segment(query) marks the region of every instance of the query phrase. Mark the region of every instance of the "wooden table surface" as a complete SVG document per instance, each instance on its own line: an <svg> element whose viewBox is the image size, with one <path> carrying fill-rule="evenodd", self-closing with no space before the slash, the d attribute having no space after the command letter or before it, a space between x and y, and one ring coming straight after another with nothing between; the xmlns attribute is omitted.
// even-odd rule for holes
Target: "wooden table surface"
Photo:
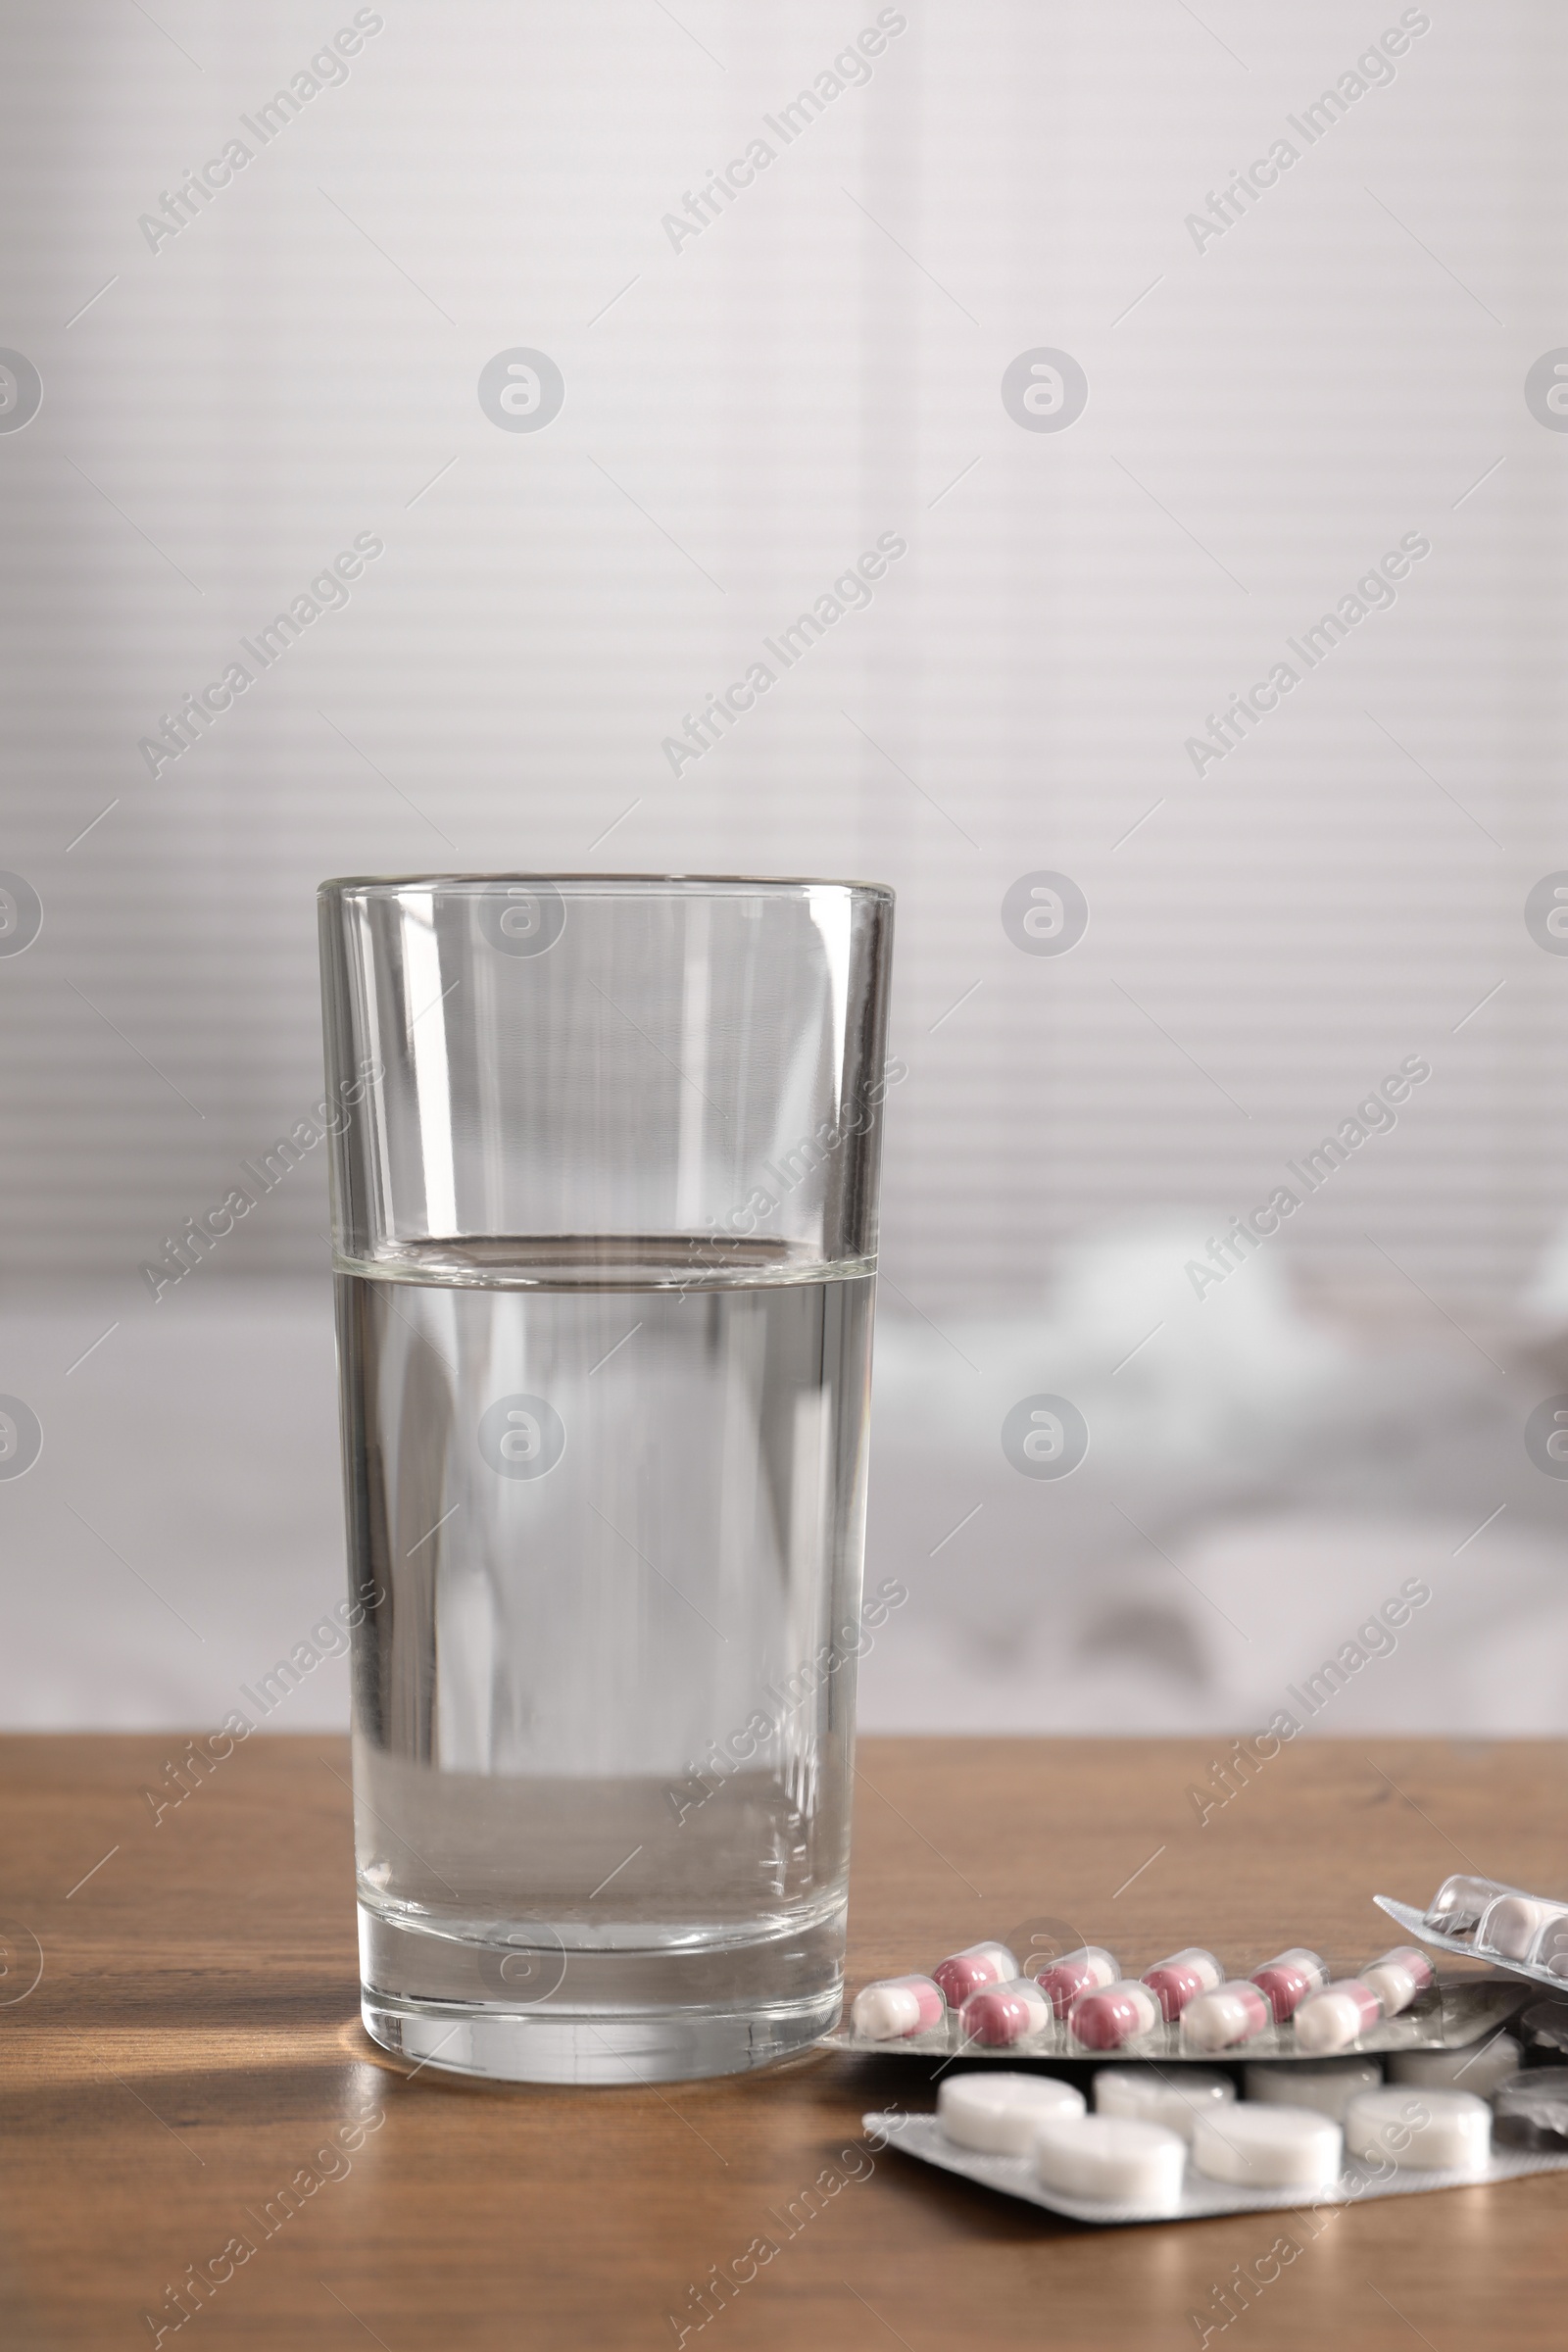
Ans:
<svg viewBox="0 0 1568 2352"><path fill-rule="evenodd" d="M1318 2231L1276 2213L1107 2231L1075 2227L867 2145L859 2118L871 2106L933 2102L923 2065L812 2054L763 2077L647 2089L496 2088L394 2065L358 2025L346 1742L325 1739L254 1739L155 1824L146 1798L184 1742L141 1736L0 1740L6 1936L0 1984L0 2337L13 2349L190 2344L433 2352L459 2347L643 2347L803 2348L1054 2346L1123 2352L1240 2342L1250 2352L1524 2352L1568 2341L1568 2178L1553 2176L1348 2208ZM1422 1900L1451 1867L1560 1887L1568 1821L1568 1744L1322 1741L1284 1751L1202 1828L1188 1795L1214 1752L1197 1741L867 1740L860 1755L852 1907L852 1984L1052 1914L1137 1963L1188 1940L1212 1941L1231 1962L1300 1940L1351 1961L1391 1939L1368 1900L1374 1888ZM1226 2329L1214 2291L1294 2227L1300 2250ZM221 2278L182 2328L170 2293L195 2270ZM756 2273L715 2299L713 2274Z"/></svg>

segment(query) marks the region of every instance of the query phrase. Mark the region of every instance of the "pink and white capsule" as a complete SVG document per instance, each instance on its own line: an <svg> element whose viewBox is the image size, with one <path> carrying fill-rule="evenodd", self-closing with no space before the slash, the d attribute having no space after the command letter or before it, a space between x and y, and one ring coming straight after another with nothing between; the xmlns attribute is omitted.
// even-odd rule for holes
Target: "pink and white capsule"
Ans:
<svg viewBox="0 0 1568 2352"><path fill-rule="evenodd" d="M934 2028L946 2015L946 2004L940 1988L929 1977L910 1975L896 1979L878 1981L864 1986L855 1998L850 2014L854 2034L872 2040L906 2038Z"/></svg>
<svg viewBox="0 0 1568 2352"><path fill-rule="evenodd" d="M1080 1993L1120 1981L1121 1971L1115 1957L1103 1948L1086 1946L1032 1971L1034 1980L1050 1999L1056 2016L1062 2018Z"/></svg>
<svg viewBox="0 0 1568 2352"><path fill-rule="evenodd" d="M1303 2000L1295 2013L1295 2034L1298 2046L1315 2056L1330 2055L1345 2049L1382 2021L1385 2011L1379 1995L1372 1985L1360 1979L1339 1980Z"/></svg>
<svg viewBox="0 0 1568 2352"><path fill-rule="evenodd" d="M984 2046L1006 2046L1042 2033L1054 2024L1053 2004L1032 1979L1018 1978L1004 1984L987 1986L970 1995L959 2012L960 2029L968 2041Z"/></svg>
<svg viewBox="0 0 1568 2352"><path fill-rule="evenodd" d="M1163 2021L1160 1999L1144 1982L1125 1981L1082 1992L1074 2001L1068 2013L1069 2028L1074 2036L1089 2049L1111 2050L1148 2034Z"/></svg>
<svg viewBox="0 0 1568 2352"><path fill-rule="evenodd" d="M950 2007L959 2009L970 1994L992 1984L1016 1979L1019 1973L1017 1961L1011 1952L1000 1943L987 1941L967 1947L943 1959L931 1972L931 1978L941 1989Z"/></svg>
<svg viewBox="0 0 1568 2352"><path fill-rule="evenodd" d="M1192 1998L1215 1987L1223 1981L1223 1970L1214 1955L1200 1947L1188 1947L1164 1958L1144 1972L1141 1982L1156 1994L1165 2022L1175 2022Z"/></svg>
<svg viewBox="0 0 1568 2352"><path fill-rule="evenodd" d="M1322 1988L1328 1981L1328 1968L1319 1955L1303 1947L1294 1947L1283 1952L1250 1973L1250 1981L1261 1990L1269 2001L1275 2024L1284 2025L1309 1994Z"/></svg>
<svg viewBox="0 0 1568 2352"><path fill-rule="evenodd" d="M1184 2009L1181 2019L1181 2035L1185 2045L1207 2051L1216 2051L1250 2041L1271 2023L1270 2003L1253 1983L1232 1980L1195 1997Z"/></svg>
<svg viewBox="0 0 1568 2352"><path fill-rule="evenodd" d="M1396 1947L1363 1966L1358 1973L1359 1981L1370 1986L1381 2002L1386 2016L1397 2015L1405 2009L1434 1982L1434 1969L1428 1955L1413 1947Z"/></svg>

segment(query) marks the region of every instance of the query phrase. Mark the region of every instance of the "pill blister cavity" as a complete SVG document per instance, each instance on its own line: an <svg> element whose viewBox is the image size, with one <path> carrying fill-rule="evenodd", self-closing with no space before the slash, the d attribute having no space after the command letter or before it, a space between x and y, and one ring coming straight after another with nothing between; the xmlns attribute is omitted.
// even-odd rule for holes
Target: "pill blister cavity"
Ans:
<svg viewBox="0 0 1568 2352"><path fill-rule="evenodd" d="M1492 2112L1484 2099L1468 2091L1395 2084L1358 2094L1347 2108L1345 2132L1350 2154L1373 2164L1392 2163L1403 2171L1476 2172L1485 2168L1492 2151Z"/></svg>
<svg viewBox="0 0 1568 2352"><path fill-rule="evenodd" d="M1042 2184L1076 2196L1133 2205L1152 2217L1175 2213L1181 2198L1188 2144L1179 2133L1159 2125L1098 2114L1074 2120L1052 2120L1039 2127L1034 2143L1035 2172Z"/></svg>
<svg viewBox="0 0 1568 2352"><path fill-rule="evenodd" d="M1031 2151L1037 2130L1043 2122L1080 2117L1087 2111L1083 2093L1074 2086L1051 2077L1017 2074L999 2069L957 2075L944 2082L939 2089L938 2114L947 2136L959 2146L991 2154L1026 2157Z"/></svg>
<svg viewBox="0 0 1568 2352"><path fill-rule="evenodd" d="M1192 2137L1194 2167L1210 2179L1252 2189L1286 2187L1316 2188L1326 2186L1337 2178L1343 2166L1343 2135L1339 2125L1308 2107L1267 2104L1240 2105L1200 2119Z"/></svg>

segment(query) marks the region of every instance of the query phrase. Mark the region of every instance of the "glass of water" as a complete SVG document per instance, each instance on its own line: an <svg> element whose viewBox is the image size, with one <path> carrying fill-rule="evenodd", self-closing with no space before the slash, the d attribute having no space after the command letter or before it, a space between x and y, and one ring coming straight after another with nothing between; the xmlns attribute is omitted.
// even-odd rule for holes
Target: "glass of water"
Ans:
<svg viewBox="0 0 1568 2352"><path fill-rule="evenodd" d="M893 897L883 886L800 880L456 876L333 880L320 893L326 1066L333 1097L333 1238L355 1654L353 1727L363 2018L375 2040L422 2062L502 2079L602 2082L686 2078L751 2069L813 2041L840 2015L857 1655L867 1645L860 1592L882 1101L903 1068L884 1059Z"/></svg>

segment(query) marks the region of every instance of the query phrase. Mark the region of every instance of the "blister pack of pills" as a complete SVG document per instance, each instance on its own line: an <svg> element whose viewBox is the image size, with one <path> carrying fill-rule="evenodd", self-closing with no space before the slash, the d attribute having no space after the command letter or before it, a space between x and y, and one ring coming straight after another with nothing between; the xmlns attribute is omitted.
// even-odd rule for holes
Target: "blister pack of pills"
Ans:
<svg viewBox="0 0 1568 2352"><path fill-rule="evenodd" d="M1381 1894L1374 1897L1376 1904L1407 1932L1440 1950L1494 1963L1514 1976L1568 1991L1568 1901L1530 1894L1506 1885L1472 1876L1456 1875L1446 1880L1424 1912Z"/></svg>
<svg viewBox="0 0 1568 2352"><path fill-rule="evenodd" d="M1470 2091L1383 2081L1375 2060L1349 2057L1298 2066L1252 2062L1244 2069L1243 2098L1228 2076L1146 2067L1108 2067L1095 2076L1090 2102L1075 2084L1048 2076L985 2069L952 2075L943 2082L936 2114L871 2113L862 2119L872 2141L1084 2224L1118 2225L1203 2218L1239 2212L1348 2205L1378 2197L1494 2182L1568 2168L1568 2067L1507 2076L1489 2100Z"/></svg>
<svg viewBox="0 0 1568 2352"><path fill-rule="evenodd" d="M1026 1968L1004 1944L986 1941L946 1956L929 1972L874 1982L858 1991L846 2022L827 2040L836 2049L941 2059L956 2057L1102 2059L1109 2053L1188 2065L1231 2056L1299 2062L1343 2053L1461 2051L1500 2031L1520 2005L1520 1989L1505 1979L1439 1983L1427 1954L1411 1945L1397 1947L1338 1977L1318 1953L1294 1946L1234 1979L1206 1948L1187 1947L1153 1963L1137 1978L1124 1977L1115 1954L1096 1945L1032 1957Z"/></svg>

